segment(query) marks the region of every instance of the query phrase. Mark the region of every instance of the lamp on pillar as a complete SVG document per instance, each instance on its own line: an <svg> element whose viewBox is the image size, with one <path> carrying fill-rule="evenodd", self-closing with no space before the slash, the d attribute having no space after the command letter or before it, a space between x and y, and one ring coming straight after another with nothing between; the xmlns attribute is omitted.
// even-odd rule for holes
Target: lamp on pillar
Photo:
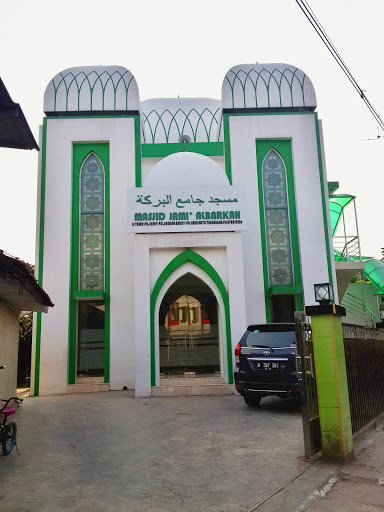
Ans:
<svg viewBox="0 0 384 512"><path fill-rule="evenodd" d="M315 301L319 303L321 305L329 305L334 301L334 297L333 286L331 283L322 283L320 284L314 284L315 297Z"/></svg>

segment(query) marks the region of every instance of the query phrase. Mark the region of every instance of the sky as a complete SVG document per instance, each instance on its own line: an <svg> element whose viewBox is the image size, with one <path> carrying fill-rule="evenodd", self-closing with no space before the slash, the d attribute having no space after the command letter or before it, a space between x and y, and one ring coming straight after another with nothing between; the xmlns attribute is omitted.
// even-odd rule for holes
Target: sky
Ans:
<svg viewBox="0 0 384 512"><path fill-rule="evenodd" d="M339 193L348 193L356 196L362 254L381 258L380 248L384 246L382 223L383 172L384 140L366 140L377 136L377 124L294 0L116 0L68 0L64 2L19 0L15 2L0 0L3 21L0 33L0 74L13 100L20 104L37 141L43 117L43 98L45 87L56 73L69 67L85 65L122 65L133 73L138 83L141 100L156 97L210 97L220 99L222 82L227 70L236 64L282 62L297 66L309 76L316 90L319 116L323 121L326 164L328 181L340 181ZM384 17L384 1L376 0L307 0L367 96L380 114L384 117L384 60L382 56L382 21ZM32 264L35 259L36 204L38 152L0 148L0 248Z"/></svg>

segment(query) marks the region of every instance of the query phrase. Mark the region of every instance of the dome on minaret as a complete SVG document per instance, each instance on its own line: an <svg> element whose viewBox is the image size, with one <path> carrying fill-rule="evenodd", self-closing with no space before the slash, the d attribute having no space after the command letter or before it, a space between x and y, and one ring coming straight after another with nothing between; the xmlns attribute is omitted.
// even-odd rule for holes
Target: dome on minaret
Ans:
<svg viewBox="0 0 384 512"><path fill-rule="evenodd" d="M137 113L140 108L139 92L135 78L129 70L121 66L82 66L69 68L60 72L52 78L45 91L44 98L44 112L49 113L106 111L111 112L122 112L131 111Z"/></svg>
<svg viewBox="0 0 384 512"><path fill-rule="evenodd" d="M270 109L303 108L314 111L317 105L315 92L312 82L304 72L295 66L280 63L264 64L257 63L237 65L233 67L226 73L222 87L222 109Z"/></svg>

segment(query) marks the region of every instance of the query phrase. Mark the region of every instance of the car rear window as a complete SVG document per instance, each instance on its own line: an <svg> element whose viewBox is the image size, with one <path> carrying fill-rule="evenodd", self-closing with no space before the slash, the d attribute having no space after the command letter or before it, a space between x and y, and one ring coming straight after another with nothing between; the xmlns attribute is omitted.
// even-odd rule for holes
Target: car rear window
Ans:
<svg viewBox="0 0 384 512"><path fill-rule="evenodd" d="M295 331L271 332L261 332L257 329L252 331L247 331L248 335L244 338L247 346L257 347L255 346L264 347L286 347L294 344L295 340Z"/></svg>

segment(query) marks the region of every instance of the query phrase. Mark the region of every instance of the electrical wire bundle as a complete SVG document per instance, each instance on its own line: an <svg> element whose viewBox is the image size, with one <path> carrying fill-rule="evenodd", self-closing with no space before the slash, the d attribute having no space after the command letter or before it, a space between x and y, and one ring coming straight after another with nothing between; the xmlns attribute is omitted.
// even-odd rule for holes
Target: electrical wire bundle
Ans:
<svg viewBox="0 0 384 512"><path fill-rule="evenodd" d="M339 53L311 8L306 0L295 0L298 5L327 48L362 99L373 116L381 129L384 130L384 121L368 99L362 89L357 82L352 73Z"/></svg>

